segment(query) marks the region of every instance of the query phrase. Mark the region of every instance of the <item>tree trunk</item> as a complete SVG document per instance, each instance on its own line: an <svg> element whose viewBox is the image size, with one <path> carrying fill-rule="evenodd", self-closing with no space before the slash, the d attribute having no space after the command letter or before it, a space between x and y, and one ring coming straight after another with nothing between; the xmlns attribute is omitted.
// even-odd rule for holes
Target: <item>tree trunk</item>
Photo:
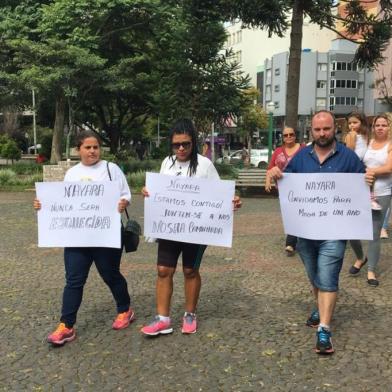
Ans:
<svg viewBox="0 0 392 392"><path fill-rule="evenodd" d="M50 164L57 164L61 160L62 154L62 141L64 133L66 100L63 90L60 90L56 97L55 112L55 120L53 134L51 153Z"/></svg>
<svg viewBox="0 0 392 392"><path fill-rule="evenodd" d="M301 56L302 47L303 25L303 0L295 0L293 4L293 11L291 24L289 61L288 76L286 102L286 119L285 124L296 129L298 120L298 109L299 87L300 78Z"/></svg>
<svg viewBox="0 0 392 392"><path fill-rule="evenodd" d="M3 122L2 129L3 127L3 132L10 136L14 135L14 134L20 127L18 113L16 108L12 107L5 107L3 111Z"/></svg>
<svg viewBox="0 0 392 392"><path fill-rule="evenodd" d="M110 130L110 132L108 132L108 135L110 139L110 152L111 154L115 154L117 153L119 148L120 132L117 126L115 125L111 125Z"/></svg>

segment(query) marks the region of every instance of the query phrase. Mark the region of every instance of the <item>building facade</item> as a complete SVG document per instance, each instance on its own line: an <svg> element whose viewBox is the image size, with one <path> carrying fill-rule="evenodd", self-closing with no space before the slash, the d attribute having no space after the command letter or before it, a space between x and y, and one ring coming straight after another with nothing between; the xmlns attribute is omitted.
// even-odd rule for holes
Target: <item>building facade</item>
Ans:
<svg viewBox="0 0 392 392"><path fill-rule="evenodd" d="M225 27L227 35L227 39L225 49L233 51L233 59L239 63L242 71L250 76L252 86L256 86L257 82L257 66L262 64L263 59L272 57L276 53L288 51L290 44L290 31L282 38L276 36L268 37L268 31L257 29L242 28L242 24L239 20L235 22L226 23ZM308 23L305 19L303 31L303 47L313 49L311 50L326 51L329 49L331 40L337 35L326 29L321 30L317 25Z"/></svg>
<svg viewBox="0 0 392 392"><path fill-rule="evenodd" d="M309 120L313 113L319 110L331 110L338 117L344 117L349 113L356 110L363 112L368 116L373 115L377 112L377 103L373 92L374 73L358 68L352 63L355 53L356 45L344 39L335 39L332 43L331 49L326 52L303 50L301 57L301 62L298 112L300 128L304 129L309 126ZM264 65L259 67L257 78L259 82L257 87L261 90L262 104L266 108L269 102L274 102L275 107L274 114L278 124L283 124L286 110L286 103L289 51L274 55L264 61Z"/></svg>

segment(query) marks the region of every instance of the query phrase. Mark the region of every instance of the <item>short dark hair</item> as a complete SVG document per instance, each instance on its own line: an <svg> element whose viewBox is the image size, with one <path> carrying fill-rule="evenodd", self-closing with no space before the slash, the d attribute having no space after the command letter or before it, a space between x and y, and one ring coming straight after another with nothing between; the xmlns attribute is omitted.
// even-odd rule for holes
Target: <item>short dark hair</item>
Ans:
<svg viewBox="0 0 392 392"><path fill-rule="evenodd" d="M83 143L85 139L90 138L95 138L100 146L102 145L102 141L100 137L99 137L97 133L90 130L83 130L77 135L76 140L76 146L79 150L80 147Z"/></svg>

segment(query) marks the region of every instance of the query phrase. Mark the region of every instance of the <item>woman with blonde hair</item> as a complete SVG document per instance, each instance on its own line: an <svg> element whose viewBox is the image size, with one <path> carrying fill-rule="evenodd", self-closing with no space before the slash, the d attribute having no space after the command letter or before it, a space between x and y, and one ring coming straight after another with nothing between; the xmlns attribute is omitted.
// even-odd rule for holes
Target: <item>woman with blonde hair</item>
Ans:
<svg viewBox="0 0 392 392"><path fill-rule="evenodd" d="M372 210L373 231L373 240L369 242L368 253L367 259L363 261L357 260L353 266L349 270L350 274L354 275L358 274L363 265L368 261L368 268L367 281L370 286L376 287L380 284L376 276L376 267L379 261L381 244L380 239L380 232L386 213L391 201L392 177L392 146L390 134L390 122L388 118L385 114L375 116L372 127L372 138L369 143L367 150L364 156L363 161L367 168L367 172L371 173L375 176L376 180L374 184L374 192L381 207L380 210Z"/></svg>

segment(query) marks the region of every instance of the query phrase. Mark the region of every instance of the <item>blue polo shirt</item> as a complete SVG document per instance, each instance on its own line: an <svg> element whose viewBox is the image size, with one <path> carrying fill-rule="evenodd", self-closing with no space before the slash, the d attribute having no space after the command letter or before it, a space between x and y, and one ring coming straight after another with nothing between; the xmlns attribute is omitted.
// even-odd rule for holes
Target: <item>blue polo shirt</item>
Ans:
<svg viewBox="0 0 392 392"><path fill-rule="evenodd" d="M336 142L335 148L323 163L321 164L314 150L313 144L302 149L295 155L286 167L285 172L292 173L365 173L365 165L360 160L354 151L349 149L341 143Z"/></svg>

